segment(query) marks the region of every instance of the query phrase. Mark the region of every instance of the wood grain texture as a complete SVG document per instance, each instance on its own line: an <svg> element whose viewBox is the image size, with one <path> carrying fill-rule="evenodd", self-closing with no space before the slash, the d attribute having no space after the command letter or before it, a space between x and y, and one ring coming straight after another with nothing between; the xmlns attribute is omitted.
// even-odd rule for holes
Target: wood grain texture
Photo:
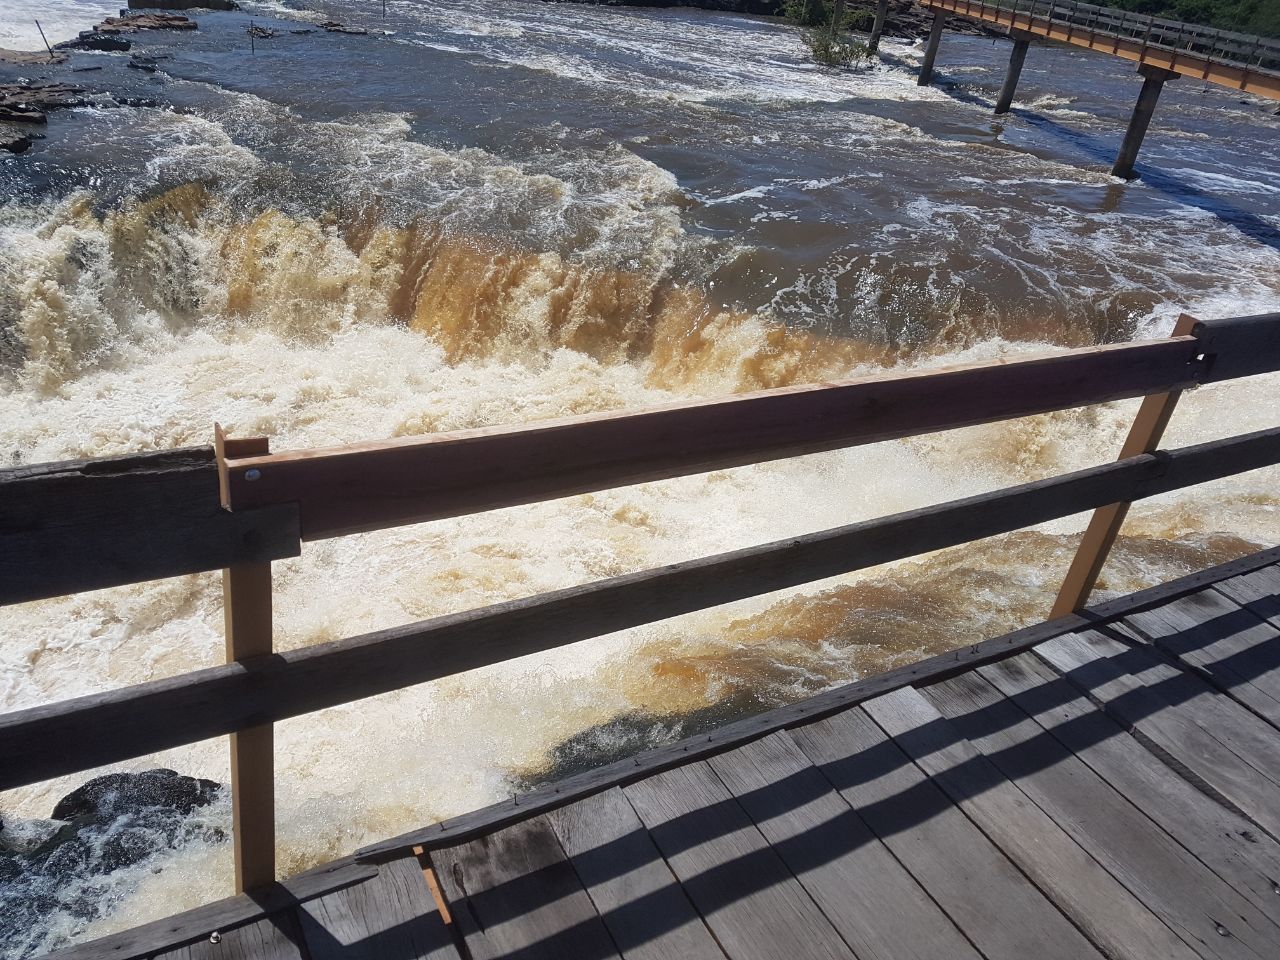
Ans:
<svg viewBox="0 0 1280 960"><path fill-rule="evenodd" d="M662 619L1019 528L1118 499L1134 499L1280 459L1280 428L1234 439L1130 460L924 509L483 608L123 689L0 717L0 789L6 789L333 706Z"/></svg>
<svg viewBox="0 0 1280 960"><path fill-rule="evenodd" d="M1271 878L1280 876L1280 845L1249 820L1213 799L1155 756L1048 665L1030 653L979 668L978 673L1008 697L1073 754L1125 796L1195 856L1275 922L1280 922L1280 886Z"/></svg>
<svg viewBox="0 0 1280 960"><path fill-rule="evenodd" d="M731 960L853 960L854 954L706 763L695 763L647 778L623 790L688 895Z"/></svg>
<svg viewBox="0 0 1280 960"><path fill-rule="evenodd" d="M780 732L708 761L767 840L861 960L934 960L940 956L957 960L978 960L979 954L786 734Z"/></svg>
<svg viewBox="0 0 1280 960"><path fill-rule="evenodd" d="M150 454L48 464L0 470L0 604L9 604L155 579L220 569L236 563L259 563L300 554L297 507L284 505L232 514L220 508L217 469L211 448L193 448Z"/></svg>
<svg viewBox="0 0 1280 960"><path fill-rule="evenodd" d="M1280 723L1280 631L1217 591L1209 589L1127 617L1121 622L1157 647L1199 673L1212 684L1273 723Z"/></svg>
<svg viewBox="0 0 1280 960"><path fill-rule="evenodd" d="M1274 371L1280 363L1280 313L1199 322L1192 330L1208 360L1201 382L1209 383Z"/></svg>
<svg viewBox="0 0 1280 960"><path fill-rule="evenodd" d="M1280 628L1280 569L1273 567L1264 568L1222 580L1215 588L1225 595L1274 627Z"/></svg>
<svg viewBox="0 0 1280 960"><path fill-rule="evenodd" d="M206 940L212 932L228 930L252 924L268 916L289 910L305 900L364 881L377 875L376 867L344 858L253 893L234 896L169 917L47 954L44 960L138 960L197 941Z"/></svg>
<svg viewBox="0 0 1280 960"><path fill-rule="evenodd" d="M921 691L957 731L1126 888L1201 957L1252 959L1280 954L1280 929L1130 802L1038 725L975 671ZM1133 800L1144 806L1144 796Z"/></svg>
<svg viewBox="0 0 1280 960"><path fill-rule="evenodd" d="M794 740L987 960L1026 960L1029 956L1049 960L1100 960L1101 955L1038 889L983 834L858 707L791 732Z"/></svg>
<svg viewBox="0 0 1280 960"><path fill-rule="evenodd" d="M629 960L666 960L673 957L691 960L724 960L724 954L689 901L622 791L616 788L548 813L546 817L624 959Z"/></svg>
<svg viewBox="0 0 1280 960"><path fill-rule="evenodd" d="M561 960L571 957L583 960L601 960L620 956L583 885L566 857L548 820L540 816L460 846L434 851L429 857L472 960Z"/></svg>
<svg viewBox="0 0 1280 960"><path fill-rule="evenodd" d="M865 703L862 708L1021 870L1108 956L1128 960L1194 959L1197 954L1018 787L989 762L914 688L906 688Z"/></svg>
<svg viewBox="0 0 1280 960"><path fill-rule="evenodd" d="M290 908L269 917L247 925L217 932L215 943L212 936L155 956L153 960L309 960L302 946L302 940L296 917Z"/></svg>
<svg viewBox="0 0 1280 960"><path fill-rule="evenodd" d="M429 892L423 872L416 858L409 856L382 865L376 877L303 903L296 909L311 960L459 960L459 954Z"/></svg>
<svg viewBox="0 0 1280 960"><path fill-rule="evenodd" d="M1185 387L1196 381L1196 340L1184 337L1063 352L1041 357L784 388L633 412L608 413L557 421L242 459L228 465L228 491L234 509L293 502L299 505L304 538L309 540L452 516L713 470ZM249 470L259 471L252 483L245 478Z"/></svg>
<svg viewBox="0 0 1280 960"><path fill-rule="evenodd" d="M814 722L870 698L902 686L934 682L986 663L995 662L1032 648L1050 638L1111 620L1134 610L1148 607L1205 587L1219 579L1238 575L1280 561L1280 548L1273 548L1097 605L1083 612L1029 627L913 663L819 694L793 705L777 708L721 727L708 734L665 745L534 790L523 795L361 848L357 855L374 861L398 855L399 851L419 844L429 849L471 839L493 829L566 804L616 785L623 785L683 763L712 756L780 730Z"/></svg>
<svg viewBox="0 0 1280 960"><path fill-rule="evenodd" d="M1202 689L1187 688L1188 675L1174 672L1147 650L1130 646L1093 630L1059 637L1035 648L1036 652L1125 727L1134 730L1147 746L1200 786L1276 836L1280 836L1280 789L1269 773L1258 767L1267 767L1266 754L1274 754L1274 729L1236 705L1236 713L1215 708ZM1230 728L1242 724L1237 736ZM1250 729L1255 724L1266 728L1262 731Z"/></svg>

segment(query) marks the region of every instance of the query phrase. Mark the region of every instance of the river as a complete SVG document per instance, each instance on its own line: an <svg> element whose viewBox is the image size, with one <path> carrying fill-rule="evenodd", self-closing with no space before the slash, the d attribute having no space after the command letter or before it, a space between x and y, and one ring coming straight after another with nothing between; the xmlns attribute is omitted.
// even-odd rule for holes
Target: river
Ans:
<svg viewBox="0 0 1280 960"><path fill-rule="evenodd" d="M982 38L946 36L937 87L916 87L917 44L888 39L881 65L837 74L814 67L794 28L768 20L701 12L472 0L378 4L325 1L201 15L198 34L148 34L136 49L163 56L156 74L126 68L127 55L80 55L87 73L46 72L125 99L52 115L44 140L0 168L0 459L14 465L210 442L215 420L237 435L269 434L276 451L592 412L908 367L938 365L1167 334L1180 311L1215 318L1280 307L1280 121L1272 105L1184 79L1167 87L1132 184L1107 175L1140 83L1130 64L1074 49L1032 48L1013 116L990 116L1009 47ZM290 873L394 833L495 801L538 781L1043 618L1085 518L1079 518L695 615L283 723L276 734L281 869ZM1136 405L1114 404L312 544L276 568L276 644L292 648L998 488L1113 458ZM222 657L220 578L214 573L0 609L0 704L11 710L213 665ZM27 912L0 937L5 960L105 933L226 895L232 883L229 845L195 841L109 876L8 878L3 894ZM1134 510L1100 593L1127 591L1280 541L1275 469L1160 498ZM1275 425L1280 377L1194 390L1174 418L1172 445ZM40 836L54 801L90 773L0 796L6 830ZM228 779L226 742L216 740L123 765ZM95 4L22 1L70 35L100 12ZM368 36L296 31L330 18L371 28ZM280 33L249 46L248 17ZM0 67L0 80L32 75L32 67ZM226 802L201 815L225 829Z"/></svg>

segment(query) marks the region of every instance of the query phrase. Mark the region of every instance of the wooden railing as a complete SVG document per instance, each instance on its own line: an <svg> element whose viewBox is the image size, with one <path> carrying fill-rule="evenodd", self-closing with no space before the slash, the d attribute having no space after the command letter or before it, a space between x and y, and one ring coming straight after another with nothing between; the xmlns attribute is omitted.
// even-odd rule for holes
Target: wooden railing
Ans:
<svg viewBox="0 0 1280 960"><path fill-rule="evenodd" d="M1154 451L1179 393L1192 386L1280 370L1280 314L1199 323L1185 316L1169 339L1067 351L1043 356L781 389L652 409L335 448L271 454L263 438L226 439L218 430L215 448L20 468L0 472L0 603L13 603L206 570L224 569L228 664L0 716L0 789L7 789L230 734L237 889L255 888L274 880L272 724L281 720L663 619L1015 530L1088 510L1097 510L1054 613L1082 608L1130 502L1280 462L1280 427L1173 451ZM1119 461L974 497L296 650L271 651L271 561L299 554L303 542L643 482L1135 397L1146 397Z"/></svg>

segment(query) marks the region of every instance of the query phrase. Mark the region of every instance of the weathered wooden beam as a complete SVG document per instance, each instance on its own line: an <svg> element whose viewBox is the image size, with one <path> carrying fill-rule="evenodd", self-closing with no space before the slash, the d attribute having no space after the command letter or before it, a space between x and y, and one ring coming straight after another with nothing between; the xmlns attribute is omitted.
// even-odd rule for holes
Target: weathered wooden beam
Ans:
<svg viewBox="0 0 1280 960"><path fill-rule="evenodd" d="M1060 617L1085 606L1126 518L1130 505L1127 501L1099 507L1092 516L1067 572L1050 614L1051 617ZM1118 458L1122 460L1157 449L1181 395L1181 390L1144 397ZM1199 321L1184 313L1176 323L1172 336L1189 335Z"/></svg>
<svg viewBox="0 0 1280 960"><path fill-rule="evenodd" d="M360 636L265 656L114 691L0 716L0 789L7 789L315 711L663 619L1015 530L1120 500L1134 500L1280 462L1279 428L1233 439L1139 457L986 494L804 536L663 567Z"/></svg>
<svg viewBox="0 0 1280 960"><path fill-rule="evenodd" d="M304 540L312 540L545 500L626 485L754 463L1176 389L1195 383L1197 343L1188 337L1075 350L1038 357L801 386L657 408L547 422L230 460L226 474L232 510L289 502L298 503Z"/></svg>
<svg viewBox="0 0 1280 960"><path fill-rule="evenodd" d="M1246 317L1197 322L1191 331L1200 343L1200 350L1205 356L1204 370L1199 377L1200 382L1208 383L1272 372L1280 368L1280 312Z"/></svg>
<svg viewBox="0 0 1280 960"><path fill-rule="evenodd" d="M258 563L300 554L297 508L289 503L234 514L220 508L217 469L211 448L194 448L159 453L18 467L0 471L0 604L9 604L161 578L221 569L236 563Z"/></svg>

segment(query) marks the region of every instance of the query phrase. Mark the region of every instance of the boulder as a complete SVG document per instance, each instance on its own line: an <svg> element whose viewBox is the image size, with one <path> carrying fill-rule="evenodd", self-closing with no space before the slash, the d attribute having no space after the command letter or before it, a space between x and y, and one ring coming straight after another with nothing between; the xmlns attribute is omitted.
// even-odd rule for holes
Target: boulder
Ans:
<svg viewBox="0 0 1280 960"><path fill-rule="evenodd" d="M320 27L328 32L356 35L368 35L368 29L356 27L351 27L335 21L326 21L320 24Z"/></svg>
<svg viewBox="0 0 1280 960"><path fill-rule="evenodd" d="M11 132L7 130L0 130L0 151L3 151L16 154L25 152L39 135Z"/></svg>
<svg viewBox="0 0 1280 960"><path fill-rule="evenodd" d="M84 88L67 84L32 85L28 84L0 85L0 119L12 122L42 124L47 123L47 111L82 105L88 101L82 96Z"/></svg>
<svg viewBox="0 0 1280 960"><path fill-rule="evenodd" d="M131 47L131 41L115 34L101 33L92 30L81 32L77 38L59 43L54 45L55 49L62 50L88 50L112 52L119 52L128 51Z"/></svg>
<svg viewBox="0 0 1280 960"><path fill-rule="evenodd" d="M221 788L219 784L210 780L188 777L167 769L155 769L139 773L114 773L94 778L61 799L52 812L51 819L71 821L87 816L99 819L110 818L145 807L163 808L186 816L197 808L213 802Z"/></svg>

